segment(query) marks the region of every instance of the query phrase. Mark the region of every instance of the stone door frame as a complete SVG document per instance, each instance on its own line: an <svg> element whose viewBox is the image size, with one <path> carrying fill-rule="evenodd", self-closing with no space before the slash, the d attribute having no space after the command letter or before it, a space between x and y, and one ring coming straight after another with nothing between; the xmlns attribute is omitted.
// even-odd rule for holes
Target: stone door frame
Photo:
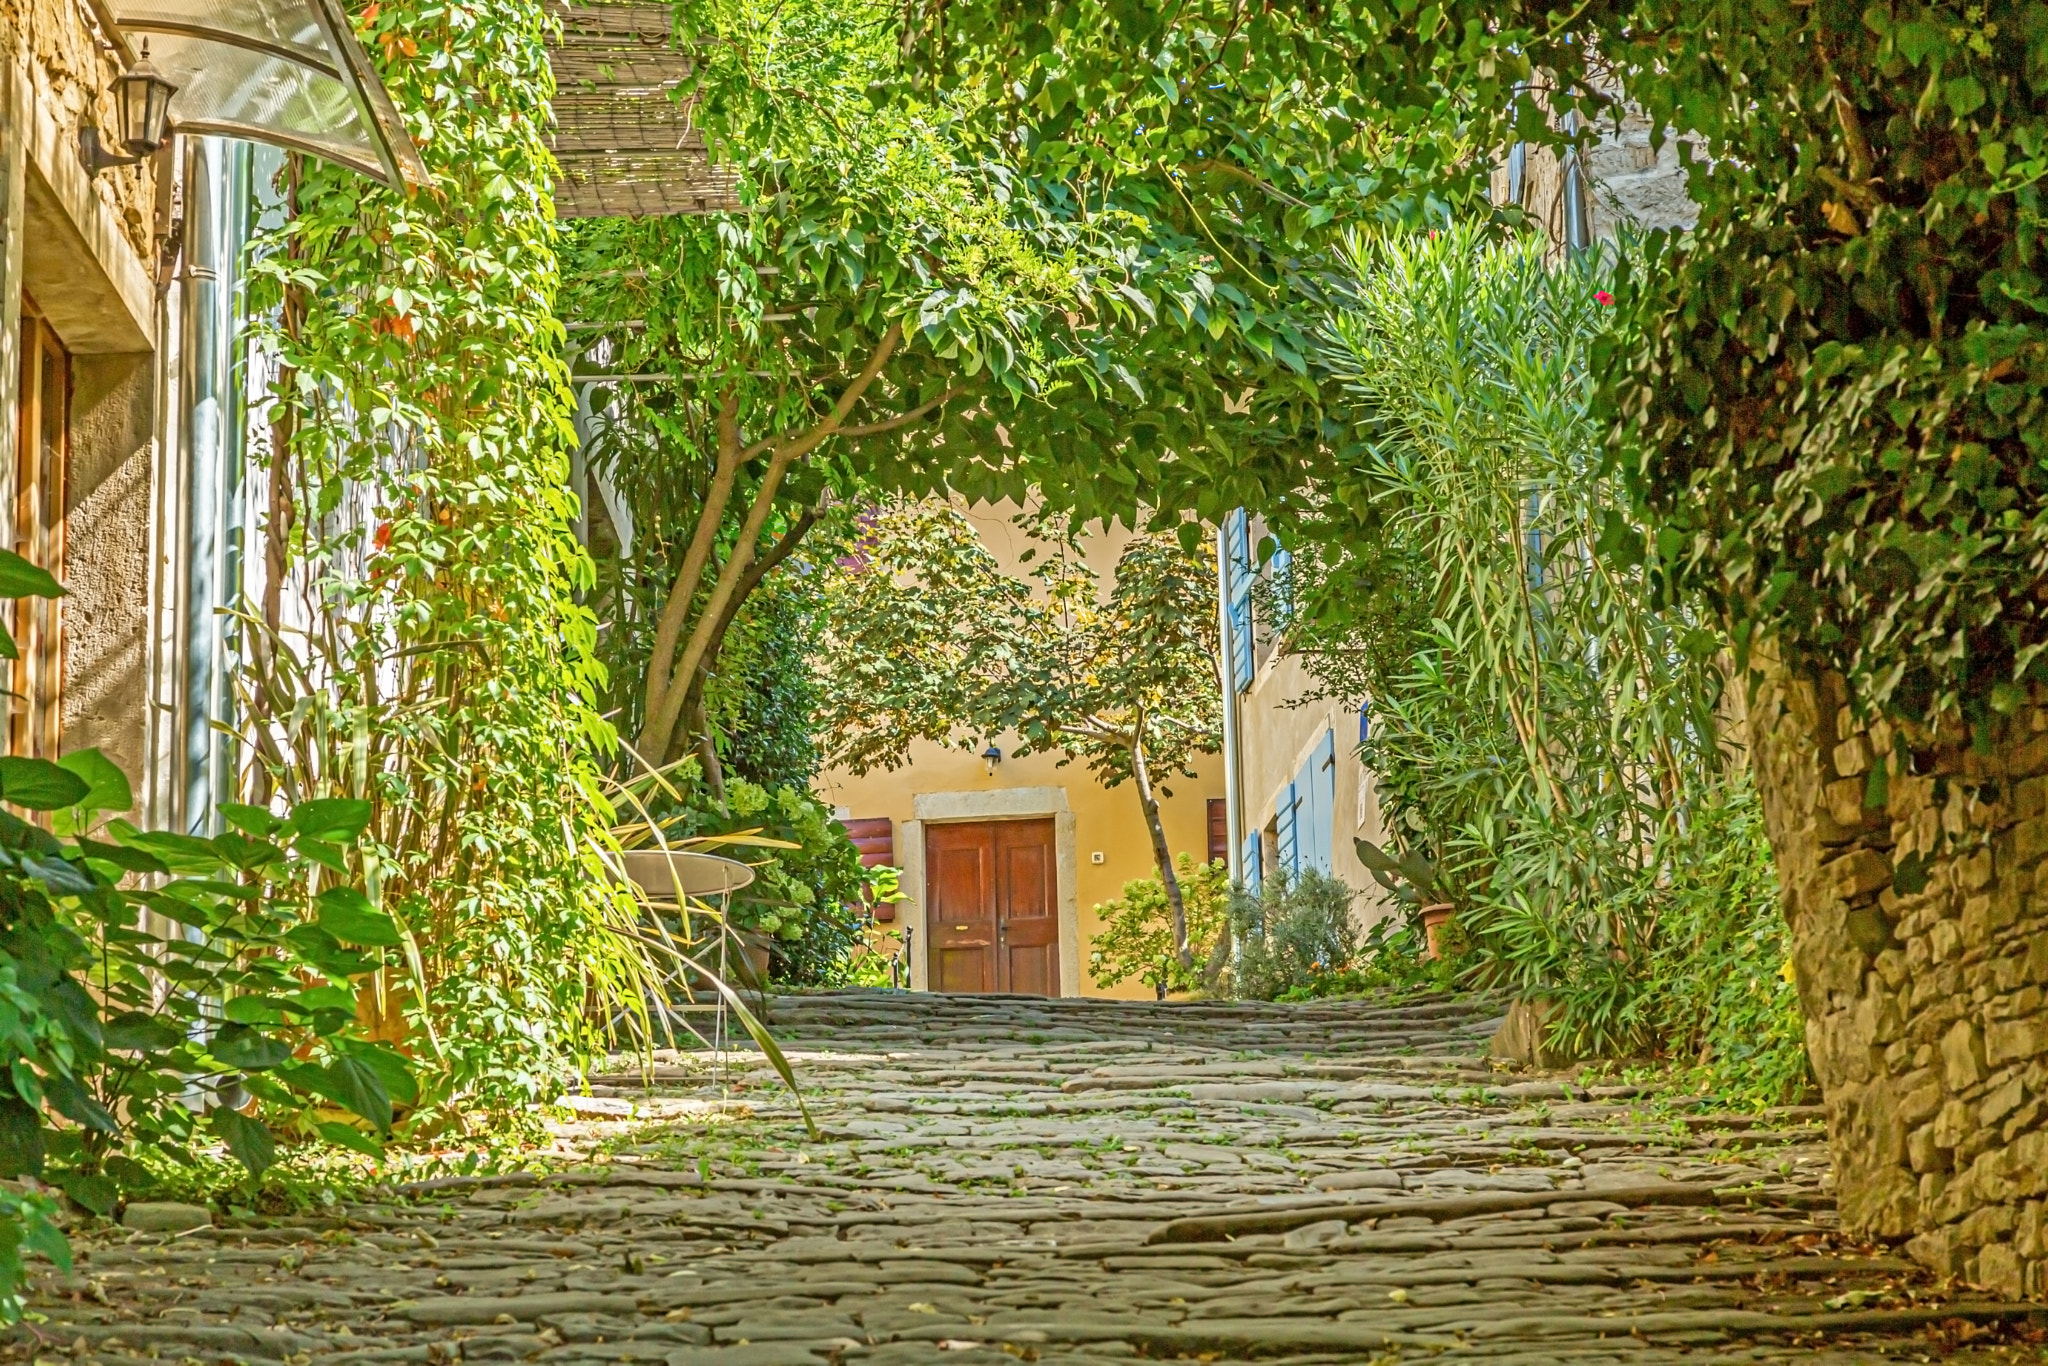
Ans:
<svg viewBox="0 0 2048 1366"><path fill-rule="evenodd" d="M1076 884L1078 867L1076 821L1064 787L1049 786L915 794L912 819L898 826L897 855L902 873L902 890L912 911L903 920L916 928L916 943L911 954L911 988L918 991L930 990L924 827L929 824L1049 817L1053 820L1061 996L1080 996L1081 962Z"/></svg>

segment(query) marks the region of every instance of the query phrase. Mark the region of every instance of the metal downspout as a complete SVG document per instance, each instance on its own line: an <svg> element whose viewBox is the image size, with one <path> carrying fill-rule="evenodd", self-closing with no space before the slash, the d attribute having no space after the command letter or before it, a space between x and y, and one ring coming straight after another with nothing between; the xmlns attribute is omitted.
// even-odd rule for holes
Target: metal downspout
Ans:
<svg viewBox="0 0 2048 1366"><path fill-rule="evenodd" d="M1590 207L1587 191L1586 177L1581 150L1575 144L1566 154L1563 165L1564 177L1564 211L1567 246L1574 254L1585 252L1591 245ZM1579 122L1576 110L1566 112L1565 133L1575 136L1579 131Z"/></svg>
<svg viewBox="0 0 2048 1366"><path fill-rule="evenodd" d="M1234 650L1233 627L1230 612L1227 519L1216 530L1217 564L1217 602L1219 623L1222 736L1226 809L1226 852L1229 875L1233 884L1242 883L1242 821L1239 791L1239 754L1238 699L1233 670Z"/></svg>
<svg viewBox="0 0 2048 1366"><path fill-rule="evenodd" d="M241 241L239 210L247 205L249 149L216 136L190 138L186 174L186 240L181 276L182 311L179 355L180 429L186 476L185 667L183 683L183 768L181 825L190 833L211 833L216 805L234 796L233 743L212 727L234 714L227 623L219 609L232 603L238 572L239 426L243 411L234 381L234 271Z"/></svg>

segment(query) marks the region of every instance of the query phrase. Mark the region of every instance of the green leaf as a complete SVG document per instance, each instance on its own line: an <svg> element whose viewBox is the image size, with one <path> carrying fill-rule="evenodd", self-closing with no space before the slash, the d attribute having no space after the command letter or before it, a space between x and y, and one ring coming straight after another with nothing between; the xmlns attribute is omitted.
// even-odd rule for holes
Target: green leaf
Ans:
<svg viewBox="0 0 2048 1366"><path fill-rule="evenodd" d="M6 756L0 758L0 799L30 810L52 811L75 805L86 797L92 789L86 780L48 760Z"/></svg>
<svg viewBox="0 0 2048 1366"><path fill-rule="evenodd" d="M176 832L162 831L141 832L123 821L110 824L109 831L121 845L140 850L158 859L171 871L183 873L210 873L220 869L224 861L210 841Z"/></svg>
<svg viewBox="0 0 2048 1366"><path fill-rule="evenodd" d="M216 808L228 825L248 835L261 839L267 839L283 826L284 821L266 808L242 803L221 803Z"/></svg>
<svg viewBox="0 0 2048 1366"><path fill-rule="evenodd" d="M172 1020L138 1011L128 1011L109 1019L103 1027L104 1046L110 1050L140 1052L160 1052L175 1048L186 1041L185 1031Z"/></svg>
<svg viewBox="0 0 2048 1366"><path fill-rule="evenodd" d="M326 842L347 845L359 837L367 826L372 813L371 803L365 800L340 798L306 800L295 807L284 825L292 834Z"/></svg>
<svg viewBox="0 0 2048 1366"><path fill-rule="evenodd" d="M377 1071L355 1057L342 1056L323 1067L307 1062L279 1069L273 1074L304 1091L328 1100L370 1122L381 1133L389 1130L393 1116L391 1100Z"/></svg>
<svg viewBox="0 0 2048 1366"><path fill-rule="evenodd" d="M58 766L82 779L87 785L87 795L75 804L89 812L125 812L135 804L129 780L122 769L95 747L66 754L55 762Z"/></svg>
<svg viewBox="0 0 2048 1366"><path fill-rule="evenodd" d="M388 1045L375 1042L351 1042L346 1045L348 1055L360 1061L377 1073L389 1094L399 1103L409 1105L417 1103L419 1095L418 1084L409 1060Z"/></svg>
<svg viewBox="0 0 2048 1366"><path fill-rule="evenodd" d="M1986 99L1986 93L1982 83L1972 76L1964 75L1944 82L1943 94L1953 114L1958 118L1965 118L1983 105Z"/></svg>
<svg viewBox="0 0 2048 1366"><path fill-rule="evenodd" d="M51 1108L81 1126L110 1134L118 1132L118 1125L102 1104L88 1093L77 1079L62 1071L52 1071L42 1078Z"/></svg>
<svg viewBox="0 0 2048 1366"><path fill-rule="evenodd" d="M41 1122L39 1112L19 1097L11 1094L0 1094L0 1177L9 1178L42 1173L45 1155Z"/></svg>
<svg viewBox="0 0 2048 1366"><path fill-rule="evenodd" d="M210 1113L210 1125L231 1153L255 1179L275 1162L275 1144L272 1134L263 1123L222 1105Z"/></svg>
<svg viewBox="0 0 2048 1366"><path fill-rule="evenodd" d="M58 598L65 595L65 591L50 573L11 551L0 550L0 598L16 599L24 597Z"/></svg>
<svg viewBox="0 0 2048 1366"><path fill-rule="evenodd" d="M111 1214L119 1198L119 1188L111 1177L97 1174L89 1175L73 1172L57 1173L50 1178L51 1182L82 1207L103 1217Z"/></svg>
<svg viewBox="0 0 2048 1366"><path fill-rule="evenodd" d="M403 943L403 936L392 917L373 906L364 894L353 888L339 887L323 892L316 900L318 912L315 924L341 942L378 947L394 947Z"/></svg>
<svg viewBox="0 0 2048 1366"><path fill-rule="evenodd" d="M384 1154L384 1147L374 1135L346 1124L335 1122L316 1122L315 1127L324 1139L332 1144L358 1152L375 1159L381 1159Z"/></svg>
<svg viewBox="0 0 2048 1366"><path fill-rule="evenodd" d="M282 1023L288 1002L282 998L262 995L239 995L227 999L221 1012L228 1021L249 1025L277 1025Z"/></svg>
<svg viewBox="0 0 2048 1366"><path fill-rule="evenodd" d="M222 1063L234 1068L249 1070L261 1070L278 1066L291 1058L292 1048L287 1042L268 1036L246 1024L232 1022L223 1026L207 1046L207 1052Z"/></svg>

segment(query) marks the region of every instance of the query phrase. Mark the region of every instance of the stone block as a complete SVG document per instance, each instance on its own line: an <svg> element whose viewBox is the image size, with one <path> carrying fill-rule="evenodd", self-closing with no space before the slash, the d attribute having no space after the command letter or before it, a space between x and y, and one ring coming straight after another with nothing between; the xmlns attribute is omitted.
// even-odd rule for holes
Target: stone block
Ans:
<svg viewBox="0 0 2048 1366"><path fill-rule="evenodd" d="M1894 1091L1898 1095L1897 1110L1900 1121L1909 1127L1923 1124L1940 1109L1943 1097L1940 1079L1930 1070L1924 1069L1900 1077Z"/></svg>
<svg viewBox="0 0 2048 1366"><path fill-rule="evenodd" d="M1860 848L1822 865L1821 872L1834 896L1843 901L1852 901L1891 885L1893 873L1890 861L1877 851L1869 848Z"/></svg>
<svg viewBox="0 0 2048 1366"><path fill-rule="evenodd" d="M1943 1036L1940 1048L1945 1080L1951 1093L1961 1093L1985 1078L1986 1070L1984 1042L1974 1022L1965 1018L1956 1022Z"/></svg>
<svg viewBox="0 0 2048 1366"><path fill-rule="evenodd" d="M2038 1258L2048 1255L2048 1226L2044 1226L2044 1207L2041 1201L2035 1200L2022 1205L2015 1225L2014 1242L2016 1248L2023 1257Z"/></svg>
<svg viewBox="0 0 2048 1366"><path fill-rule="evenodd" d="M1832 757L1835 771L1846 778L1866 773L1871 765L1871 755L1869 741L1863 734L1855 733L1833 748Z"/></svg>
<svg viewBox="0 0 2048 1366"><path fill-rule="evenodd" d="M2048 776L2037 776L2022 780L2013 786L2012 805L2017 816L2022 820L2048 814Z"/></svg>
<svg viewBox="0 0 2048 1366"><path fill-rule="evenodd" d="M2037 816L2019 822L2012 828L2013 856L2015 864L2028 864L2048 853L2048 816Z"/></svg>
<svg viewBox="0 0 2048 1366"><path fill-rule="evenodd" d="M1906 1246L1907 1255L1941 1277L1957 1275L1959 1268L1948 1230L1936 1227L1925 1231L1910 1240Z"/></svg>
<svg viewBox="0 0 2048 1366"><path fill-rule="evenodd" d="M1825 808L1821 814L1836 827L1834 840L1823 837L1824 843L1839 843L1855 837L1866 825L1865 810L1863 804L1865 781L1853 778L1846 778L1827 784L1822 791Z"/></svg>
<svg viewBox="0 0 2048 1366"><path fill-rule="evenodd" d="M1937 1147L1952 1151L1960 1145L1969 1131L1971 1112L1966 1103L1958 1099L1949 1099L1938 1113L1933 1124L1933 1140Z"/></svg>
<svg viewBox="0 0 2048 1366"><path fill-rule="evenodd" d="M1927 939L1932 957L1935 962L1944 962L1959 955L1963 945L1962 927L1956 922L1944 919L1937 922L1930 927Z"/></svg>
<svg viewBox="0 0 2048 1366"><path fill-rule="evenodd" d="M180 1202L135 1202L129 1204L120 1216L123 1227L143 1232L184 1233L211 1226L212 1216L207 1208Z"/></svg>
<svg viewBox="0 0 2048 1366"><path fill-rule="evenodd" d="M2017 1019L1992 1020L1987 1023L1984 1033L1984 1057L1991 1066L2001 1066L2017 1060L2034 1057L2048 1051L2048 1015L2033 1015Z"/></svg>
<svg viewBox="0 0 2048 1366"><path fill-rule="evenodd" d="M1983 1247L1978 1254L1966 1279L2008 1299L2020 1299L2025 1293L2025 1280L2022 1264L2016 1249L2008 1243L1995 1243Z"/></svg>
<svg viewBox="0 0 2048 1366"><path fill-rule="evenodd" d="M2023 1079L2018 1076L2014 1076L2002 1084L1994 1088L1981 1104L1979 1110L1979 1123L1987 1128L1996 1126L2021 1105L2026 1097L2026 1088Z"/></svg>
<svg viewBox="0 0 2048 1366"><path fill-rule="evenodd" d="M1947 1164L1945 1153L1935 1140L1934 1125L1924 1124L1909 1133L1907 1140L1908 1163L1914 1173L1922 1175L1935 1171L1946 1170Z"/></svg>
<svg viewBox="0 0 2048 1366"><path fill-rule="evenodd" d="M1967 891L1977 891L1991 883L1994 869L1993 852L1988 848L1982 848L1954 860L1955 875L1958 885Z"/></svg>

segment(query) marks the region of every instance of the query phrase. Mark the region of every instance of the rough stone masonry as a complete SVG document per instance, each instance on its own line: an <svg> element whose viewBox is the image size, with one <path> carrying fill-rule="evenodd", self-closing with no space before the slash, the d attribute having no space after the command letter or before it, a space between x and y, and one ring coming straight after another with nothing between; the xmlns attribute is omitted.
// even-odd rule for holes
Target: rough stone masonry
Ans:
<svg viewBox="0 0 2048 1366"><path fill-rule="evenodd" d="M1767 677L1750 712L1759 779L1783 883L1810 1052L1827 1104L1842 1221L1849 1230L1908 1241L1910 1254L1932 1269L2013 1296L2048 1293L2048 918L2048 696L2040 689L1975 744L1964 728L1951 725L1939 740L1856 718L1840 677L1805 682L1775 670Z"/></svg>

